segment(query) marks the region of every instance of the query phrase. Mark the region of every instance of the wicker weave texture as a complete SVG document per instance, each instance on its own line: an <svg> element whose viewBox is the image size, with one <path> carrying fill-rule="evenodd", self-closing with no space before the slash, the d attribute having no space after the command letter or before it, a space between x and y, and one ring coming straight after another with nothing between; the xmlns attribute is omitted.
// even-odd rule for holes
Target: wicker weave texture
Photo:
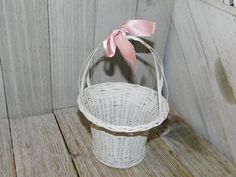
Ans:
<svg viewBox="0 0 236 177"><path fill-rule="evenodd" d="M147 140L148 134L148 132L141 132L137 135L122 135L109 133L105 131L98 130L98 129L93 127L91 128L92 138L93 136L92 146L93 152L97 159L103 163L109 166L117 168L126 168L131 167L138 164L139 163L144 159L146 153L145 146Z"/></svg>
<svg viewBox="0 0 236 177"><path fill-rule="evenodd" d="M149 88L138 85L131 84L120 82L116 82L112 83L107 83L97 84L86 88L82 97L83 106L79 100L80 109L91 122L95 125L91 128L92 136L93 151L98 160L107 165L118 168L127 168L135 165L142 161L145 156L145 146L148 134L148 132L151 128L160 124L165 120L168 112L168 105L165 99L162 97L163 108L167 108L165 114L159 116L159 109L157 92Z"/></svg>

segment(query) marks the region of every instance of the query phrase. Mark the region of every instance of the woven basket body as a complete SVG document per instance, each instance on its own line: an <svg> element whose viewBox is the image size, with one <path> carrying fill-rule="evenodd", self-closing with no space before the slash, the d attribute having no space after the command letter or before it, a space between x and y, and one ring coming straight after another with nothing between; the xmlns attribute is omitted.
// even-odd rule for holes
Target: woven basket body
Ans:
<svg viewBox="0 0 236 177"><path fill-rule="evenodd" d="M139 163L144 159L146 151L145 150L145 146L147 139L148 134L147 132L143 133L142 131L139 135L132 136L126 135L116 135L99 130L93 127L91 129L93 139L92 140L93 152L97 159L103 163L109 166L117 168L128 168L135 165Z"/></svg>
<svg viewBox="0 0 236 177"><path fill-rule="evenodd" d="M141 39L130 36L128 37L140 42L150 50L154 59L157 77L157 91L149 88L138 85L121 82L111 82L98 84L91 86L88 75L89 66L99 46L91 53L82 69L79 83L80 93L77 100L80 110L92 124L91 128L92 138L92 150L97 159L108 166L119 168L127 168L135 165L141 162L145 156L145 146L150 129L159 125L165 120L169 111L168 103L161 93L163 85L163 81L165 81L163 66L160 59L152 48ZM87 76L87 87L85 87L85 82Z"/></svg>
<svg viewBox="0 0 236 177"><path fill-rule="evenodd" d="M93 125L91 129L92 135L92 139L93 151L98 160L109 166L120 168L127 168L135 165L142 161L145 156L145 146L150 126L154 126L151 123L157 119L159 109L157 96L157 92L149 88L137 85L117 82L113 83L106 83L94 85L84 89L83 102L90 113L100 121L104 122L107 126L107 128L119 127L121 131L117 130L115 132L102 128ZM147 130L133 132L132 129L129 130L133 133L127 132L122 132L122 129L126 128L128 132L130 127L137 127L140 125L147 125L142 128ZM155 124L159 124L164 120L166 116L164 116ZM163 98L163 105L168 106L166 101ZM89 119L92 118L84 112L86 117Z"/></svg>

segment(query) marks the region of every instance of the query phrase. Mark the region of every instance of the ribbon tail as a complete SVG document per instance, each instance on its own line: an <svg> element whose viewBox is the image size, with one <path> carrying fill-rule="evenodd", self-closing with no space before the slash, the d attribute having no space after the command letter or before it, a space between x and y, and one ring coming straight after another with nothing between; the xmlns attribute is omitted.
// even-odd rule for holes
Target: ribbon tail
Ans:
<svg viewBox="0 0 236 177"><path fill-rule="evenodd" d="M107 38L107 39L103 41L103 46L105 50L105 56L109 57L113 57L115 54L116 49L116 45L114 40L114 36L112 33L112 35Z"/></svg>
<svg viewBox="0 0 236 177"><path fill-rule="evenodd" d="M120 34L115 37L115 42L121 53L124 58L129 62L134 65L136 65L137 60L136 59L136 55L135 50L133 46L127 38Z"/></svg>

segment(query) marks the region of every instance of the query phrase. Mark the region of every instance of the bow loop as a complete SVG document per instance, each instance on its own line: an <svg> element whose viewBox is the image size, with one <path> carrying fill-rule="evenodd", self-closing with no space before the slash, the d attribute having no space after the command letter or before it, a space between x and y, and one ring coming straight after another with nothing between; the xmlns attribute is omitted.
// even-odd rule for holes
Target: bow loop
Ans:
<svg viewBox="0 0 236 177"><path fill-rule="evenodd" d="M130 20L123 23L120 27L120 28L113 30L111 34L107 37L107 39L103 41L103 45L105 50L105 55L108 57L113 57L115 54L116 50L116 46L118 47L123 57L131 63L136 65L136 56L134 48L126 36L128 35L141 37L139 36L148 36L152 35L155 29L155 23L151 21L143 20Z"/></svg>

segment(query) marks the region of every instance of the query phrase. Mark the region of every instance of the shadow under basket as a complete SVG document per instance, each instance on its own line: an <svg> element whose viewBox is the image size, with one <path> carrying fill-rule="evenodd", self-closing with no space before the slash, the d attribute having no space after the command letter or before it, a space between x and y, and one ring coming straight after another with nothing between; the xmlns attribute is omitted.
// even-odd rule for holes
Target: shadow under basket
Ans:
<svg viewBox="0 0 236 177"><path fill-rule="evenodd" d="M92 140L92 149L94 154L99 161L111 167L120 168L128 168L136 165L144 159L146 151L145 146L150 129L159 125L165 120L169 111L168 103L165 98L161 96L158 102L158 97L157 92L149 88L138 85L120 82L114 82L110 83L106 83L98 84L85 88L83 94L78 96L78 104L81 111L94 125L91 126ZM160 101L163 112L159 112L159 101Z"/></svg>

